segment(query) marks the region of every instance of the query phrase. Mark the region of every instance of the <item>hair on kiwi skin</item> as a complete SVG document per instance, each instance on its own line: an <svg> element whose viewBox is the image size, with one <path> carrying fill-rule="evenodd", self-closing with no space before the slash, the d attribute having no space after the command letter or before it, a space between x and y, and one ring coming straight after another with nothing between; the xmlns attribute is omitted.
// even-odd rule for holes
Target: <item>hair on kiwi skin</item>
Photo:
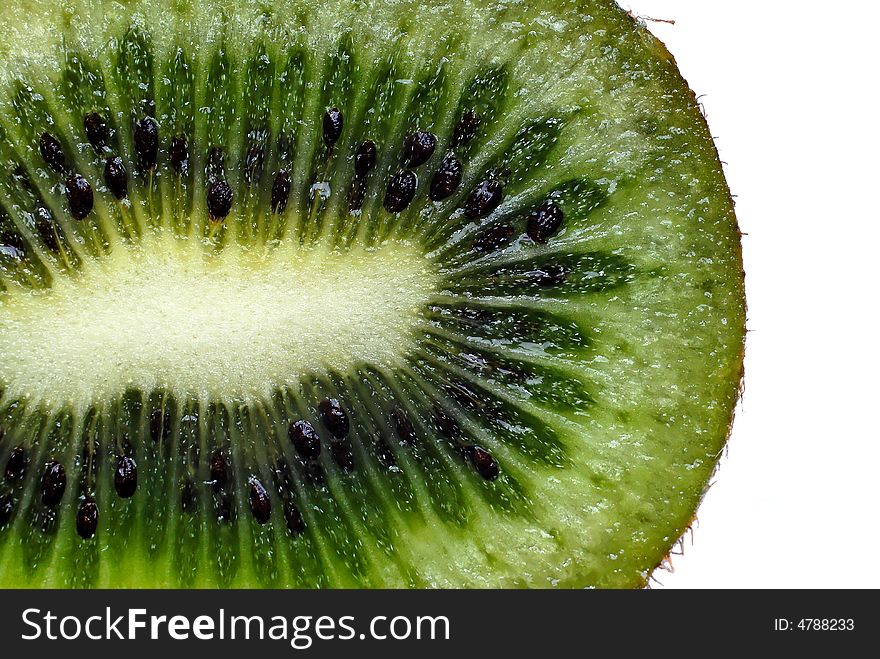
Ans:
<svg viewBox="0 0 880 659"><path fill-rule="evenodd" d="M249 3L79 0L69 21L51 2L33 0L28 25L0 9L0 158L8 175L0 177L0 351L17 357L0 365L0 584L9 586L358 587L642 587L690 524L726 439L741 388L745 315L740 239L730 196L706 122L665 47L610 0L475 8L466 2L373 4L284 0L261 14Z"/></svg>

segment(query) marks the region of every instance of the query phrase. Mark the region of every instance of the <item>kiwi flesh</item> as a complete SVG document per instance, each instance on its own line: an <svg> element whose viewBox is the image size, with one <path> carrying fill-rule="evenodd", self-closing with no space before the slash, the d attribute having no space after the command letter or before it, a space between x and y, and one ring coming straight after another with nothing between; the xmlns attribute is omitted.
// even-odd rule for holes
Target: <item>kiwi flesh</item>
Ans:
<svg viewBox="0 0 880 659"><path fill-rule="evenodd" d="M690 523L727 437L741 378L745 315L740 239L730 196L708 128L672 57L649 32L609 0L528 0L521 3L159 0L26 1L0 10L0 534L0 585L8 587L641 587Z"/></svg>

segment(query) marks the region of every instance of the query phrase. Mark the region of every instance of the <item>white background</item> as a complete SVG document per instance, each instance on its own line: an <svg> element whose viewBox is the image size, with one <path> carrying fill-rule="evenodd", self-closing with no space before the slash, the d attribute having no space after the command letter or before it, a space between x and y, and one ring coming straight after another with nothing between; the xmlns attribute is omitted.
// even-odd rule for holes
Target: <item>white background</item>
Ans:
<svg viewBox="0 0 880 659"><path fill-rule="evenodd" d="M655 587L678 588L726 587L880 587L880 417L880 357L878 253L880 249L880 33L880 3L874 0L826 2L799 0L618 0L636 15L675 20L675 25L648 21L649 28L668 46L693 90L700 94L734 194L743 233L749 314L745 390L726 457L699 512L699 521L681 556L673 556L674 573L657 571Z"/></svg>

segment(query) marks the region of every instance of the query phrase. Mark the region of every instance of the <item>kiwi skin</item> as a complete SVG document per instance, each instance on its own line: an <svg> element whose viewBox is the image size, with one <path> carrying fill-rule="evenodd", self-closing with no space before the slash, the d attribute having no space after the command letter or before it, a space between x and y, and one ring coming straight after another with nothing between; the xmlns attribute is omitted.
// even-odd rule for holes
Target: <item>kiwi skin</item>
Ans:
<svg viewBox="0 0 880 659"><path fill-rule="evenodd" d="M694 527L698 520L697 512L714 478L721 466L720 458L731 436L734 425L736 409L743 396L745 381L745 357L748 314L746 292L746 275L743 262L741 245L743 235L735 214L735 200L724 176L722 167L719 171L721 179L717 188L720 195L724 197L736 237L736 243L734 268L737 273L736 284L742 297L742 311L740 325L742 340L739 346L739 353L733 363L739 365L739 370L734 379L736 383L735 394L730 410L726 430L717 460L694 509L693 515L661 560L655 564L638 587L643 588L649 587L656 570L670 570L672 565L672 554L682 554L686 537L693 534ZM665 44L649 30L646 23L631 12L627 12L627 16L632 22L639 35L646 50L665 63L671 75L680 77L676 60ZM694 117L703 133L711 136L711 131L702 105L699 101L697 93L682 79L692 106L700 110ZM711 138L708 147L718 163L722 163L714 138Z"/></svg>
<svg viewBox="0 0 880 659"><path fill-rule="evenodd" d="M543 375L562 395L521 374L537 365L506 354L499 365L486 348L463 350L441 333L415 345L403 336L400 354L299 374L268 397L214 388L201 397L178 383L147 382L25 408L22 384L0 371L4 463L17 447L29 448L23 482L3 483L16 507L0 536L0 567L6 585L134 586L642 586L690 522L726 439L742 380L745 310L739 230L714 145L695 101L663 45L610 2L529 3L498 16L465 3L352 6L342 3L279 2L271 11L248 4L79 1L89 26L42 1L28 2L35 25L19 32L13 16L0 29L5 116L22 116L12 91L24 80L59 112L58 148L38 149L45 121L16 127L1 119L3 160L20 162L27 175L0 189L0 203L23 240L9 246L27 265L3 272L2 289L54 287L93 263L121 264L125 253L166 251L190 265L200 260L164 237L199 237L208 255L250 268L236 246L271 245L301 261L291 242L309 247L327 268L321 241L331 235L351 272L368 275L370 259L352 256L365 241L390 272L428 284L424 310L399 315L402 328L455 326L512 340L542 324L561 327ZM113 110L103 114L128 177L126 188L101 185L106 159L85 132L86 107L65 108L59 90L73 60L99 62ZM276 85L265 108L241 99L260 99L262 45L275 75L298 54L279 45L298 44L309 88L298 113L285 112ZM488 282L515 303L512 325L474 325L475 317L431 297L434 285L458 300L480 297ZM195 101L208 98L208 83L228 65L235 84L213 90L214 114L173 114L190 74L175 65L178 51L188 55ZM565 220L544 244L523 239L529 214L548 200L559 204ZM112 70L150 60L151 99L113 77ZM432 179L453 158L462 177L426 216ZM12 198L52 213L49 232L32 231L16 214ZM369 100L385 77L414 81L406 102ZM295 451L289 424L308 420L322 447ZM46 473L52 460L65 467L66 487L58 506L42 501L60 472ZM227 60L215 56L225 22L243 36ZM345 432L321 415L329 400L337 400L351 427ZM378 127L357 118L373 101L392 120ZM282 144L285 115L302 118L293 149ZM362 170L353 156L369 140L377 146L376 163ZM474 30L437 39L439 22L474 25ZM434 149L404 148L418 131L434 136ZM497 395L496 385L509 394L527 388L537 407ZM539 297L548 315L519 308L525 293ZM533 34L503 34L499 25L538 25ZM519 438L503 432L514 418L534 433ZM158 85L169 70L178 86L166 98ZM452 62L442 84L431 80L444 56ZM47 166L60 191L32 174ZM549 91L541 85L549 70L563 83ZM126 456L136 463L138 483L130 496L131 478ZM121 44L120 56L101 53L110 42ZM413 260L394 240L416 244ZM0 342L15 339L8 325L0 327ZM269 142L256 124L270 117ZM389 60L410 73L385 72ZM503 268L517 258L531 266ZM562 378L561 363L578 377Z"/></svg>

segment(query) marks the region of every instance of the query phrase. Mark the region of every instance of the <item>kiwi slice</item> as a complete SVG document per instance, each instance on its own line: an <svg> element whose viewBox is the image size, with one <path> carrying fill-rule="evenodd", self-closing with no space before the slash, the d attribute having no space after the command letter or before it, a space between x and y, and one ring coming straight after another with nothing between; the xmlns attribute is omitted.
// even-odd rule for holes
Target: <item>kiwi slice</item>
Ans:
<svg viewBox="0 0 880 659"><path fill-rule="evenodd" d="M641 587L690 523L725 442L741 380L745 314L740 235L716 150L697 104L665 48L612 1L526 0L518 3L168 0L30 0L0 10L0 580L3 586L388 587Z"/></svg>

